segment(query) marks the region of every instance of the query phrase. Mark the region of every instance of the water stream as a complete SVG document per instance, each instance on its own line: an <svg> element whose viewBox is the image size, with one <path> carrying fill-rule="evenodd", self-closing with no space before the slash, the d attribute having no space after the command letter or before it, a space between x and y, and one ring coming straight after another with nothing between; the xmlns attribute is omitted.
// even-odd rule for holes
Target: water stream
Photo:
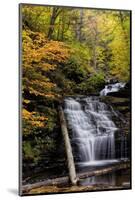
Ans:
<svg viewBox="0 0 135 200"><path fill-rule="evenodd" d="M125 83L119 82L121 83L110 84L106 85L104 89L100 91L100 95L103 96L105 96L109 93L116 92L118 92L120 89L125 87Z"/></svg>

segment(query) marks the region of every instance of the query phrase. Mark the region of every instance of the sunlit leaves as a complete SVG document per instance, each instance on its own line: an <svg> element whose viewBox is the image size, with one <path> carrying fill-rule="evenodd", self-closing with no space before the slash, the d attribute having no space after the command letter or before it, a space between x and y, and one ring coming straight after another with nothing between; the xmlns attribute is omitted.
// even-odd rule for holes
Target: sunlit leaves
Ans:
<svg viewBox="0 0 135 200"><path fill-rule="evenodd" d="M36 112L32 111L34 112L29 112L28 110L24 109L22 111L22 116L24 121L22 122L27 123L27 125L31 126L30 129L33 125L36 129L36 127L40 128L38 127L44 127L46 122L47 122L48 118L42 115L39 114L41 113Z"/></svg>
<svg viewBox="0 0 135 200"><path fill-rule="evenodd" d="M121 11L106 11L98 10L88 11L87 9L87 12L85 16L85 26L86 24L84 31L85 36L87 39L86 40L90 47L92 55L91 58L91 62L93 66L97 72L101 71L106 74L106 78L110 78L112 77L120 81L128 81L129 77L130 59L130 42L129 44L130 36L130 26L129 13L125 13Z"/></svg>
<svg viewBox="0 0 135 200"><path fill-rule="evenodd" d="M46 117L45 113L41 113L36 111L29 111L29 106L31 106L31 98L30 100L28 96L26 100L25 97L27 92L29 95L34 95L33 97L37 98L53 99L59 95L55 93L56 84L52 82L46 74L47 73L56 69L58 65L66 62L69 56L69 49L64 43L56 41L49 40L45 37L44 33L36 32L34 32L28 29L24 29L22 33L22 68L23 74L22 85L23 91L22 91L24 96L23 101L25 107L22 114L23 120L23 127L24 135L27 135L32 134L32 130L36 130L38 128L45 128L48 122L48 118Z"/></svg>

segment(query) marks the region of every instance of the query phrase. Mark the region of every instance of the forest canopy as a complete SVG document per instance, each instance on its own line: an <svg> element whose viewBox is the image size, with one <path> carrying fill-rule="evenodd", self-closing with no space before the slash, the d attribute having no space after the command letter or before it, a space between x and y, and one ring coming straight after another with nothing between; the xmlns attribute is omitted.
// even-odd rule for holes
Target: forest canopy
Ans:
<svg viewBox="0 0 135 200"><path fill-rule="evenodd" d="M60 130L57 113L57 106L60 99L66 95L84 94L86 95L98 93L103 87L107 79L113 79L124 82L128 82L130 78L130 12L126 11L119 11L88 9L82 9L58 7L23 5L21 6L22 24L21 34L22 40L22 47L21 51L22 57L22 86L23 108L22 112L23 124L23 158L25 162L36 163L41 159L41 155L50 152L53 154L58 145L59 145L57 139Z"/></svg>

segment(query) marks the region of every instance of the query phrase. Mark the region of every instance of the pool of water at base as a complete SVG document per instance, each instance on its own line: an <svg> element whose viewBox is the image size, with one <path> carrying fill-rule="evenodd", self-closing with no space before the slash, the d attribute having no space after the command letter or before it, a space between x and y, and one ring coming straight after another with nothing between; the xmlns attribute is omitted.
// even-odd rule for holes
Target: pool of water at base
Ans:
<svg viewBox="0 0 135 200"><path fill-rule="evenodd" d="M127 170L123 169L125 170L119 170L108 174L96 176L90 177L84 179L80 179L79 181L79 185L82 186L101 186L99 185L104 186L113 187L113 185L116 189L117 185L119 187L127 188L130 188L130 169L125 169Z"/></svg>

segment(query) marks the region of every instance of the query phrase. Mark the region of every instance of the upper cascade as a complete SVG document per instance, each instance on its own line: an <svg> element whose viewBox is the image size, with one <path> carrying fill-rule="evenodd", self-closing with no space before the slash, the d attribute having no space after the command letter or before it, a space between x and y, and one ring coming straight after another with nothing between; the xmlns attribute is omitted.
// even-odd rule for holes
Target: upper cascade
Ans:
<svg viewBox="0 0 135 200"><path fill-rule="evenodd" d="M106 85L105 88L100 91L100 96L106 96L108 93L117 92L122 88L124 88L126 83L118 82L120 83L110 84Z"/></svg>

